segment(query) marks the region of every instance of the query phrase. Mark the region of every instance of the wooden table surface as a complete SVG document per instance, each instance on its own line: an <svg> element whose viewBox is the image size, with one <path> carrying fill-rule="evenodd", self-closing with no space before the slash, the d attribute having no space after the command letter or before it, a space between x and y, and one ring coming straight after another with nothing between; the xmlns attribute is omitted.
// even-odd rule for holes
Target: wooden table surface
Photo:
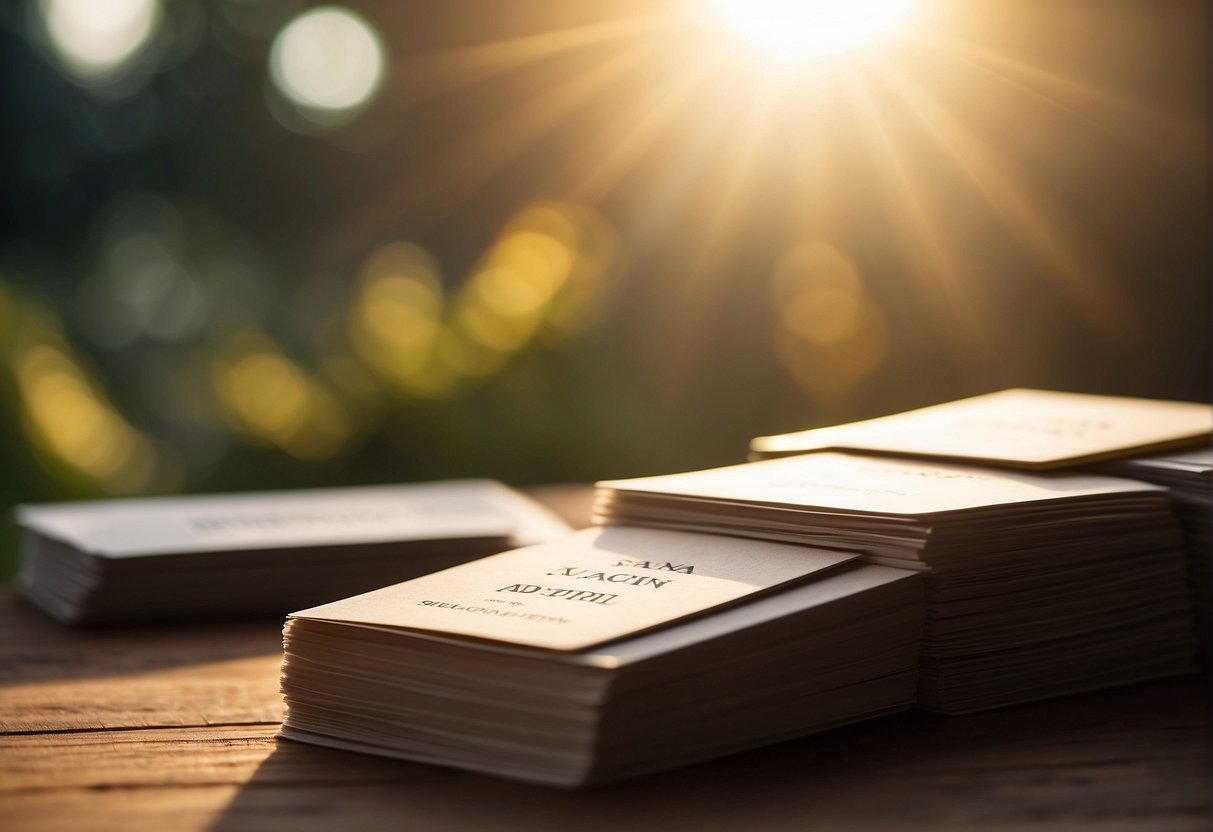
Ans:
<svg viewBox="0 0 1213 832"><path fill-rule="evenodd" d="M611 830L927 830L1211 830L1208 694L1202 677L1181 678L951 719L916 713L888 717L623 785L590 792L552 791L465 773L323 749L274 739L282 708L278 688L280 621L72 630L57 625L8 591L0 595L0 830L396 830Z"/></svg>

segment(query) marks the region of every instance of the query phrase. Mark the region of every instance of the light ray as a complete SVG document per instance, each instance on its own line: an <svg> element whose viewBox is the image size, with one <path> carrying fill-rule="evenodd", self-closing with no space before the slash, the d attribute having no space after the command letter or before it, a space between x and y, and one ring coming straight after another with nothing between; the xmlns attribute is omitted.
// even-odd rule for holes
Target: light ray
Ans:
<svg viewBox="0 0 1213 832"><path fill-rule="evenodd" d="M1141 129L1136 133L1144 138L1135 144L1141 148L1162 155L1177 147L1187 146L1202 136L1203 124L1182 118L1164 109L1140 99L1119 94L1109 88L1081 81L958 38L935 35L923 37L938 54L949 53L964 66L979 70L987 77L1082 120L1085 124L1101 129L1109 116L1116 121L1132 123Z"/></svg>
<svg viewBox="0 0 1213 832"><path fill-rule="evenodd" d="M360 245L361 240L382 236L386 226L396 222L400 214L422 204L426 206L425 219L433 224L453 211L501 170L578 109L609 88L637 65L639 47L633 46L598 64L589 67L515 109L452 147L424 173L402 187L383 192L362 211L354 215L338 235L348 245Z"/></svg>
<svg viewBox="0 0 1213 832"><path fill-rule="evenodd" d="M642 15L523 36L421 55L404 64L399 75L401 92L414 102L424 100L496 77L515 68L528 66L559 55L613 43L630 44L645 36L678 23L679 17L671 14L651 13Z"/></svg>
<svg viewBox="0 0 1213 832"><path fill-rule="evenodd" d="M966 270L960 265L961 255L949 245L948 237L936 221L941 212L930 200L930 189L913 173L914 167L907 159L896 138L896 131L888 125L888 117L872 98L872 93L861 78L851 74L848 89L864 123L864 135L871 149L870 158L884 170L883 181L891 182L895 188L889 194L890 204L886 206L892 219L909 221L907 226L895 221L895 226L901 230L905 248L917 255L914 265L924 286L930 286L932 297L944 300L948 324L957 329L957 340L979 351L982 359L996 347L989 337L989 328L985 322L991 318L977 304L978 295L965 276ZM974 352L961 352L962 356L978 357Z"/></svg>
<svg viewBox="0 0 1213 832"><path fill-rule="evenodd" d="M1074 136L1113 132L1117 121L1137 127L1166 120L1159 153L1191 142L1193 127L1156 106L943 31L920 31L905 38L885 61L874 53L779 69L742 59L702 32L676 34L686 15L661 12L478 45L415 59L408 66L411 101L498 78L504 90L549 68L560 79L510 108L435 158L430 170L404 188L389 188L349 221L347 246L382 238L386 226L408 211L413 228L442 220L512 164L533 165L536 151L562 139L561 151L534 168L526 198L549 197L624 206L621 229L633 252L654 256L652 284L633 288L637 318L658 371L671 378L692 371L738 283L754 278L729 273L736 264L758 262L763 244L785 248L792 240L824 239L870 266L875 302L913 296L917 306L889 319L912 324L911 315L931 322L963 348L952 353L970 368L1027 360L1030 350L1005 351L1024 322L1010 317L982 276L977 241L985 232L1011 252L1041 265L1035 288L1052 279L1099 333L1130 336L1137 315L1083 228L1061 210L1044 181L1030 179L1027 153L1053 165L1081 151ZM903 267L891 250L866 256L858 247L892 237L906 255L904 269L916 279L910 288L895 284ZM1052 144L1022 116L1041 116L1072 141ZM981 26L999 19L973 13Z"/></svg>
<svg viewBox="0 0 1213 832"><path fill-rule="evenodd" d="M605 130L577 156L566 177L575 183L569 190L571 198L589 203L599 202L634 168L638 159L655 145L661 133L677 115L680 107L692 99L712 76L709 66L698 65L677 73L671 81L653 87L634 111L621 114L613 123L614 130Z"/></svg>
<svg viewBox="0 0 1213 832"><path fill-rule="evenodd" d="M683 280L670 282L667 287L671 295L662 307L679 311L680 325L675 333L666 333L665 350L668 366L674 377L682 377L705 352L702 347L713 316L727 312L720 308L727 271L719 267L736 253L739 233L746 221L753 220L751 198L758 179L757 174L779 101L776 86L763 86L758 89L745 118L736 121L736 138L729 143L729 165L714 172L715 190L704 199L692 249L684 253Z"/></svg>
<svg viewBox="0 0 1213 832"><path fill-rule="evenodd" d="M947 151L974 188L983 196L992 210L1006 221L1030 247L1046 270L1077 302L1080 310L1107 335L1122 334L1136 325L1136 319L1130 301L1105 277L1113 272L1087 245L1081 233L1063 213L1052 206L1051 201L1040 188L1028 193L1027 176L1011 176L1011 163L1007 160L996 160L988 146L981 143L950 110L941 105L920 85L905 76L886 72L883 77L898 92L894 99Z"/></svg>

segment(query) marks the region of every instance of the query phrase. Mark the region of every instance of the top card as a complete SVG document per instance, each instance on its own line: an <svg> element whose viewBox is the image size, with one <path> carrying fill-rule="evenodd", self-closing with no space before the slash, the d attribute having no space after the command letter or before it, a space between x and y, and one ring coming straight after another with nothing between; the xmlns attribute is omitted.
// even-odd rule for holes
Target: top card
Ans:
<svg viewBox="0 0 1213 832"><path fill-rule="evenodd" d="M556 650L575 650L638 633L749 597L856 559L856 554L720 536L627 527L585 530L552 542L495 555L364 594L295 613L290 617L387 627L406 628Z"/></svg>
<svg viewBox="0 0 1213 832"><path fill-rule="evenodd" d="M757 457L781 456L824 450L848 450L971 461L1030 469L1054 468L1137 455L1208 442L1213 432L1213 406L1202 403L1154 400L1025 389L1013 389L850 424L753 439L750 447Z"/></svg>
<svg viewBox="0 0 1213 832"><path fill-rule="evenodd" d="M1123 478L1083 474L1010 471L929 460L882 458L857 454L821 452L696 471L596 483L604 493L690 498L727 504L776 507L852 515L922 517L959 512L984 511L995 507L1097 498L1109 495L1161 492L1161 487Z"/></svg>

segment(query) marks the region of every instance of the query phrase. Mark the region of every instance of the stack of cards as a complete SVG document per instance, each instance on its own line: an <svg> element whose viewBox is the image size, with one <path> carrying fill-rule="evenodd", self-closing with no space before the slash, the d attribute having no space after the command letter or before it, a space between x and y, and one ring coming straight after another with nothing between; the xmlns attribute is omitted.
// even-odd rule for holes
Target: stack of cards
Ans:
<svg viewBox="0 0 1213 832"><path fill-rule="evenodd" d="M1105 471L1169 487L1173 506L1183 528L1186 537L1190 584L1193 591L1199 635L1206 655L1213 655L1213 449L1205 447L1193 450L1108 463L1102 467Z"/></svg>
<svg viewBox="0 0 1213 832"><path fill-rule="evenodd" d="M1213 515L1213 453L1208 446L1213 433L1213 408L1209 404L1025 389L1013 389L849 424L754 439L750 445L753 458L777 457L827 449L850 450L887 455L945 459L1021 469L1055 469L1087 466L1093 471L1143 480L1168 487L1187 539L1190 581L1194 593L1197 626L1207 654L1213 646L1213 555L1210 551ZM1144 455L1173 448L1160 456Z"/></svg>
<svg viewBox="0 0 1213 832"><path fill-rule="evenodd" d="M723 537L643 529L590 529L552 543L521 549L292 615L286 627L282 685L288 707L281 736L317 744L449 766L547 785L576 786L613 781L775 742L908 707L912 699L923 605L918 576L902 570L865 565L848 554Z"/></svg>
<svg viewBox="0 0 1213 832"><path fill-rule="evenodd" d="M754 438L750 446L754 458L768 458L831 449L967 461L1015 468L1036 469L1057 468L1207 443L1213 431L1213 407L1207 404L1024 389L1013 389L863 421L782 435Z"/></svg>
<svg viewBox="0 0 1213 832"><path fill-rule="evenodd" d="M918 700L922 707L948 713L971 711L1189 671L1194 664L1190 598L1185 583L1181 535L1162 488L1141 482L1096 476L1010 472L953 464L824 452L691 473L600 483L596 514L600 522L734 535L859 551L872 563L927 571L928 608Z"/></svg>
<svg viewBox="0 0 1213 832"><path fill-rule="evenodd" d="M20 588L25 595L59 620L70 623L247 616L280 616L290 611L410 578L523 544L541 542L568 533L568 526L545 509L501 484L485 480L225 495L169 497L19 506L16 519L25 530Z"/></svg>

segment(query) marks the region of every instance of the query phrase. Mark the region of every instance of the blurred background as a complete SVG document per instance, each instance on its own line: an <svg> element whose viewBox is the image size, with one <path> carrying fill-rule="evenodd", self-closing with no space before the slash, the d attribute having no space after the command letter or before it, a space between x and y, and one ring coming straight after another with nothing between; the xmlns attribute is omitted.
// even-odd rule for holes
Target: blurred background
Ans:
<svg viewBox="0 0 1213 832"><path fill-rule="evenodd" d="M705 0L355 0L336 6L285 0L25 0L0 9L0 361L2 504L115 495L237 490L484 476L519 485L667 472L741 461L750 436L832 424L1017 385L1200 401L1209 397L1209 18L1200 0L891 0L842 3ZM0 577L12 574L16 536L0 539Z"/></svg>

